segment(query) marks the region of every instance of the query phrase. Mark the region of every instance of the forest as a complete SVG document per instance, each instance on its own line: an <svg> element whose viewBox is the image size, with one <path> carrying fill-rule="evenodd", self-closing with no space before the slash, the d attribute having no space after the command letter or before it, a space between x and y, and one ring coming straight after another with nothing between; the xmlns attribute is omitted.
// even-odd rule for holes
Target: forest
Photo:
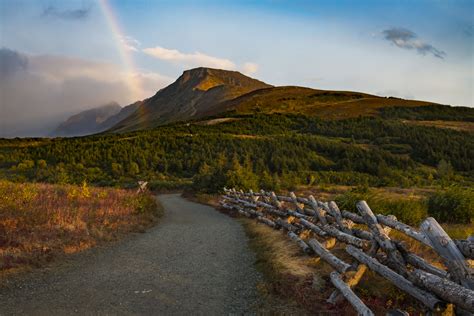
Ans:
<svg viewBox="0 0 474 316"><path fill-rule="evenodd" d="M363 117L340 120L324 120L310 116L285 114L264 114L244 115L235 113L224 117L216 117L199 121L171 124L150 130L120 134L101 134L92 136L71 138L0 139L0 177L16 182L40 182L64 184L81 184L85 182L95 186L136 187L138 180L147 180L151 190L190 190L194 192L217 193L227 186L248 189L294 190L301 186L318 187L333 185L354 187L356 191L346 193L338 198L342 205L354 205L353 199L365 199L390 214L401 208L397 216L413 224L424 217L429 209L429 202L390 203L371 196L369 188L395 187L400 188L426 188L439 193L430 197L431 215L443 209L445 213L437 215L445 219L468 223L473 218L474 200L474 138L470 132L407 124L402 121L380 117Z"/></svg>
<svg viewBox="0 0 474 316"><path fill-rule="evenodd" d="M15 181L37 181L55 183L80 183L84 181L101 186L111 185L124 186L134 184L138 178L156 181L157 185L186 185L194 181L194 188L214 191L226 185L237 185L236 181L247 181L246 187L263 187L281 186L285 188L300 184L322 183L380 186L424 186L446 182L464 184L472 183L474 176L474 139L470 133L429 127L408 125L398 121L369 117L340 120L323 120L309 116L280 114L269 115L259 114L250 116L235 115L218 124L204 124L200 122L180 123L159 127L152 130L120 134L105 134L86 137L45 139L0 139L0 170L5 178ZM219 174L234 174L234 177L221 177L218 182ZM217 178L208 183L204 180L211 175Z"/></svg>
<svg viewBox="0 0 474 316"><path fill-rule="evenodd" d="M394 118L416 120L437 120L460 121L474 122L474 110L469 107L449 107L437 104L415 107L387 107L381 109L381 115L385 118Z"/></svg>

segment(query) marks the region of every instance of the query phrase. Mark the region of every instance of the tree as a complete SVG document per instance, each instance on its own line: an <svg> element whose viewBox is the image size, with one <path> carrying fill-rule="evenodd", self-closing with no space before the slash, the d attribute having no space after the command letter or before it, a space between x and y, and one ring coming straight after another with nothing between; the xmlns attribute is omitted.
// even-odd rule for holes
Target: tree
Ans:
<svg viewBox="0 0 474 316"><path fill-rule="evenodd" d="M226 186L231 188L236 187L234 188L247 189L258 189L258 178L251 170L249 165L242 167L239 162L235 155L231 164L231 168L226 173Z"/></svg>
<svg viewBox="0 0 474 316"><path fill-rule="evenodd" d="M45 160L41 159L42 160L38 160L37 163L37 167L41 169L45 169L47 166L47 162Z"/></svg>
<svg viewBox="0 0 474 316"><path fill-rule="evenodd" d="M128 169L128 173L131 175L135 175L138 174L140 169L139 168L138 164L134 162L131 162Z"/></svg>
<svg viewBox="0 0 474 316"><path fill-rule="evenodd" d="M437 168L437 173L439 178L444 180L445 179L447 180L451 178L453 174L453 168L449 161L448 163L446 160L443 159L438 163Z"/></svg>
<svg viewBox="0 0 474 316"><path fill-rule="evenodd" d="M25 160L17 165L18 170L23 171L28 170L34 167L34 161L30 160Z"/></svg>
<svg viewBox="0 0 474 316"><path fill-rule="evenodd" d="M111 164L111 170L113 175L116 176L121 176L123 172L123 169L121 164L115 162Z"/></svg>

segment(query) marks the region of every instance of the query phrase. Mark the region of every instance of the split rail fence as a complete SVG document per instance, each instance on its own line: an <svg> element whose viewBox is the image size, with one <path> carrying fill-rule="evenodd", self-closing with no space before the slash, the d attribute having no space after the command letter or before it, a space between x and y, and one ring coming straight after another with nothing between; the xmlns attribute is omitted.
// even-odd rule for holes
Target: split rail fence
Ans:
<svg viewBox="0 0 474 316"><path fill-rule="evenodd" d="M354 292L353 288L358 284L367 269L374 271L419 301L425 306L427 312L443 312L449 304L453 304L456 315L474 315L474 270L471 263L474 258L474 240L473 235L466 240L452 240L434 218L429 217L421 223L420 228L416 229L397 220L396 216L375 214L364 200L355 204L359 214L340 209L334 201L326 202L317 200L311 195L307 197L297 197L293 192L286 196L281 196L262 190L258 193L238 191L234 189L224 189L224 193L221 197L220 204L223 208L235 210L242 215L256 220L272 228L285 230L289 238L296 242L305 254L317 256L329 264L334 270L330 275L330 279L336 290L328 298L329 303L335 304L345 298L360 315L373 315L373 313ZM392 229L399 231L413 239L433 249L444 265L444 269L437 267L408 249L402 242L390 238L389 234ZM329 251L338 242L346 245L345 249L352 259L352 262L345 262Z"/></svg>

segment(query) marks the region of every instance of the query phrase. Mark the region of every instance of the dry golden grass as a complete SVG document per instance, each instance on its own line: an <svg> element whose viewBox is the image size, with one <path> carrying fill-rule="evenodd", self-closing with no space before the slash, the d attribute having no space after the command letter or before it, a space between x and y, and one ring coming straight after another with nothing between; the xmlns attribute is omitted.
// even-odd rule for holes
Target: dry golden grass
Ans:
<svg viewBox="0 0 474 316"><path fill-rule="evenodd" d="M436 189L426 188L411 188L389 187L370 187L371 192L382 198L393 199L399 199L397 198L406 199L408 198L413 199L421 199L434 192ZM318 199L327 201L332 200L338 195L343 194L354 188L353 186L335 185L327 185L323 186L301 186L294 192L299 196L305 196L314 195Z"/></svg>
<svg viewBox="0 0 474 316"><path fill-rule="evenodd" d="M156 220L160 212L154 199L151 195L143 194L138 195L133 191L99 188L89 188L85 183L81 186L22 183L21 184L4 181L0 181L0 273L10 272L28 267L39 266L61 254L68 254L78 252L94 246L102 241L113 240L130 231L142 231Z"/></svg>
<svg viewBox="0 0 474 316"><path fill-rule="evenodd" d="M220 124L222 123L236 121L241 119L239 118L234 118L228 117L226 118L221 118L206 120L197 122L194 124L199 125L208 126Z"/></svg>
<svg viewBox="0 0 474 316"><path fill-rule="evenodd" d="M309 313L314 314L334 313L334 307L329 305L324 302L327 290L326 281L320 275L316 267L322 263L316 258L302 254L300 249L281 231L276 231L262 224L257 223L253 220L247 219L240 219L246 231L251 248L255 251L257 258L256 266L265 276L266 282L260 285L259 290L265 297L279 296L290 304L299 306Z"/></svg>
<svg viewBox="0 0 474 316"><path fill-rule="evenodd" d="M302 254L301 249L282 232L274 230L265 225L249 219L241 219L250 240L250 244L257 254L257 265L266 276L268 281L267 290L272 291L283 297L291 299L311 313L323 314L327 313L331 314L356 315L353 309L345 300L335 306L329 304L325 301L330 295L334 289L329 280L329 274L334 270L327 263L314 256L309 256ZM420 303L401 291L388 281L371 271L367 271L359 285L355 287L355 291L368 306L377 314L383 315L387 310L399 308L408 311L414 315L419 315L422 309ZM344 244L337 243L331 252L346 262L350 263L354 261L346 252ZM316 238L313 236L302 236L303 239Z"/></svg>
<svg viewBox="0 0 474 316"><path fill-rule="evenodd" d="M271 262L272 268L276 273L286 274L288 273L298 277L305 277L315 272L314 266L315 264L314 259L308 256L302 255L300 248L283 233L249 219L242 219L242 221L254 246L265 256L265 261Z"/></svg>
<svg viewBox="0 0 474 316"><path fill-rule="evenodd" d="M219 204L220 196L215 194L197 193L186 191L181 196L191 201L211 206L215 208L219 208Z"/></svg>

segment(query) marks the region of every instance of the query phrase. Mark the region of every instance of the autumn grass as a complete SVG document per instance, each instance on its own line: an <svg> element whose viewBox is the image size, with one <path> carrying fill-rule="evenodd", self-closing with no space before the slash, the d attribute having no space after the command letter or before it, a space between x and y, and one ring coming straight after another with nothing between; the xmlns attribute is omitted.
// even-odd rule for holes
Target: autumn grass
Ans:
<svg viewBox="0 0 474 316"><path fill-rule="evenodd" d="M148 227L160 216L161 210L154 198L148 194L137 194L133 191L105 188L90 188L85 182L82 186L38 184L28 183L14 183L0 180L0 274L4 275L27 268L40 266L63 254L69 254L82 251L105 241L115 240L126 233L143 231Z"/></svg>
<svg viewBox="0 0 474 316"><path fill-rule="evenodd" d="M311 313L316 312L318 313L327 312L334 308L324 302L324 294L321 293L326 290L326 281L322 280L317 272L318 260L303 254L301 252L297 245L291 242L283 232L274 230L264 225L249 219L240 219L248 236L250 246L255 253L257 258L256 265L265 277L265 281L259 288L261 294L267 297L276 295L290 304L294 304L299 306Z"/></svg>
<svg viewBox="0 0 474 316"><path fill-rule="evenodd" d="M266 285L260 289L263 294L272 294L293 302L306 310L309 314L324 314L357 315L351 305L344 299L336 305L328 304L326 300L334 290L330 280L329 275L334 269L325 262L316 257L303 254L297 245L290 240L283 231L276 231L262 224L249 219L241 219L250 241L251 248L255 251L257 258L257 267L265 275ZM408 311L414 315L421 314L423 309L421 303L397 288L390 282L369 270L363 277L359 285L355 287L355 292L371 310L380 315L391 309L400 309ZM346 262L350 263L354 261L345 251L345 244L336 243L331 252Z"/></svg>
<svg viewBox="0 0 474 316"><path fill-rule="evenodd" d="M196 192L190 190L186 190L182 193L182 197L183 197L193 202L194 202L207 205L215 208L219 208L219 205L220 195L216 194L211 194Z"/></svg>

